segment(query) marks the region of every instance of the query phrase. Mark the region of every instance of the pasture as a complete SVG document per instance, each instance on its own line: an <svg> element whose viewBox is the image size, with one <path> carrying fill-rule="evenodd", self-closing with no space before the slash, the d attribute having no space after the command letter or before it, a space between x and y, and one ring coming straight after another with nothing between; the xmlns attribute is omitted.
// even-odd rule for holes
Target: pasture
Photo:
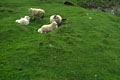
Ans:
<svg viewBox="0 0 120 80"><path fill-rule="evenodd" d="M4 0L0 0L0 80L120 80L120 18L111 14L106 13L98 11L90 10L85 9L78 6L67 6L63 4L63 1L59 0ZM42 25L51 23L49 21L50 15L57 14L61 15L65 20L59 28L53 31L46 34L41 34L37 32L37 29L41 27ZM14 21L19 18L26 16L24 15L32 16L28 11L29 8L41 8L45 10L45 17L42 19L38 19L29 22L31 23L27 26L22 26ZM76 4L75 0L71 1Z"/></svg>

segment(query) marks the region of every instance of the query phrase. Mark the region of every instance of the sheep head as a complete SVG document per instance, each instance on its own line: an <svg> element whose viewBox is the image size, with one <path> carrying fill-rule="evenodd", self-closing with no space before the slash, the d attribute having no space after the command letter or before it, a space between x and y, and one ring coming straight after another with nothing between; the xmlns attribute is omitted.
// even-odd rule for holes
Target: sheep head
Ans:
<svg viewBox="0 0 120 80"><path fill-rule="evenodd" d="M57 25L58 26L56 21L52 22L52 25L56 27L57 29Z"/></svg>
<svg viewBox="0 0 120 80"><path fill-rule="evenodd" d="M30 20L30 17L29 16L25 16L26 19L29 20Z"/></svg>
<svg viewBox="0 0 120 80"><path fill-rule="evenodd" d="M32 9L34 8L31 8L27 11L32 12Z"/></svg>

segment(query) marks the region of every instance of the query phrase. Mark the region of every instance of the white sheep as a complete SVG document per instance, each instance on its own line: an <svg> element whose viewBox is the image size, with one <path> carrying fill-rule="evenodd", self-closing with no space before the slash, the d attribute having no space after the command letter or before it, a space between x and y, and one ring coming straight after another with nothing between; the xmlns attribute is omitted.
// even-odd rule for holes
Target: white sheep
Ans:
<svg viewBox="0 0 120 80"><path fill-rule="evenodd" d="M60 25L62 21L62 17L59 15L52 15L50 18L50 23L54 22L55 20L59 26Z"/></svg>
<svg viewBox="0 0 120 80"><path fill-rule="evenodd" d="M57 28L58 28L58 26L56 22L55 21L53 22L52 23L47 25L43 25L39 30L38 28L38 32L43 33L47 33Z"/></svg>
<svg viewBox="0 0 120 80"><path fill-rule="evenodd" d="M35 15L36 16L40 16L38 17L43 18L45 13L46 12L42 9L30 8L29 11L32 15L34 20Z"/></svg>
<svg viewBox="0 0 120 80"><path fill-rule="evenodd" d="M16 20L17 23L24 25L28 25L30 22L30 17L28 16L24 16L26 17Z"/></svg>

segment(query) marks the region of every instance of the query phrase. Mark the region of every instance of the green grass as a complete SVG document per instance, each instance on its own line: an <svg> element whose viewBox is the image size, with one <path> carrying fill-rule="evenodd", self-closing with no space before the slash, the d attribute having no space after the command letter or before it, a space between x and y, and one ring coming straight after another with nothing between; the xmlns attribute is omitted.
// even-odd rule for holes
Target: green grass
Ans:
<svg viewBox="0 0 120 80"><path fill-rule="evenodd" d="M60 0L53 1L49 4L50 0L46 0L46 2L40 2L40 0L0 0L0 10L4 9L8 9L13 11L12 13L6 12L0 12L0 80L120 80L120 18L106 13L84 9L77 6L64 6ZM23 26L19 24L15 23L15 20L26 15L31 16L31 14L27 10L32 7L44 9L46 13L44 19L42 20L31 21L30 25L26 26ZM37 32L37 29L41 27L44 24L49 24L49 17L54 14L60 14L64 18L68 20L62 24L59 28L47 34L41 34ZM90 21L89 17L93 17Z"/></svg>

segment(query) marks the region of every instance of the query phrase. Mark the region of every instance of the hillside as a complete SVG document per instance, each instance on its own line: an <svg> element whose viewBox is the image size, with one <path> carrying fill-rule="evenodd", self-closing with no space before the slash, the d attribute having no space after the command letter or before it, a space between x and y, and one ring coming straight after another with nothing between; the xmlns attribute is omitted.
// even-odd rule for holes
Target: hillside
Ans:
<svg viewBox="0 0 120 80"><path fill-rule="evenodd" d="M63 5L62 1L58 0L53 1L49 0L44 1L36 0L0 0L0 80L120 80L120 24L120 18L111 14L106 13L98 11L90 10L85 9L78 6L67 6ZM26 26L23 26L14 22L17 19L23 17L26 15L31 16L31 14L27 10L32 7L35 8L43 8L46 12L44 19L40 20L31 21L30 25ZM49 24L49 17L54 14L60 14L66 21L57 29L47 34L41 34L37 32L38 28L45 24Z"/></svg>

